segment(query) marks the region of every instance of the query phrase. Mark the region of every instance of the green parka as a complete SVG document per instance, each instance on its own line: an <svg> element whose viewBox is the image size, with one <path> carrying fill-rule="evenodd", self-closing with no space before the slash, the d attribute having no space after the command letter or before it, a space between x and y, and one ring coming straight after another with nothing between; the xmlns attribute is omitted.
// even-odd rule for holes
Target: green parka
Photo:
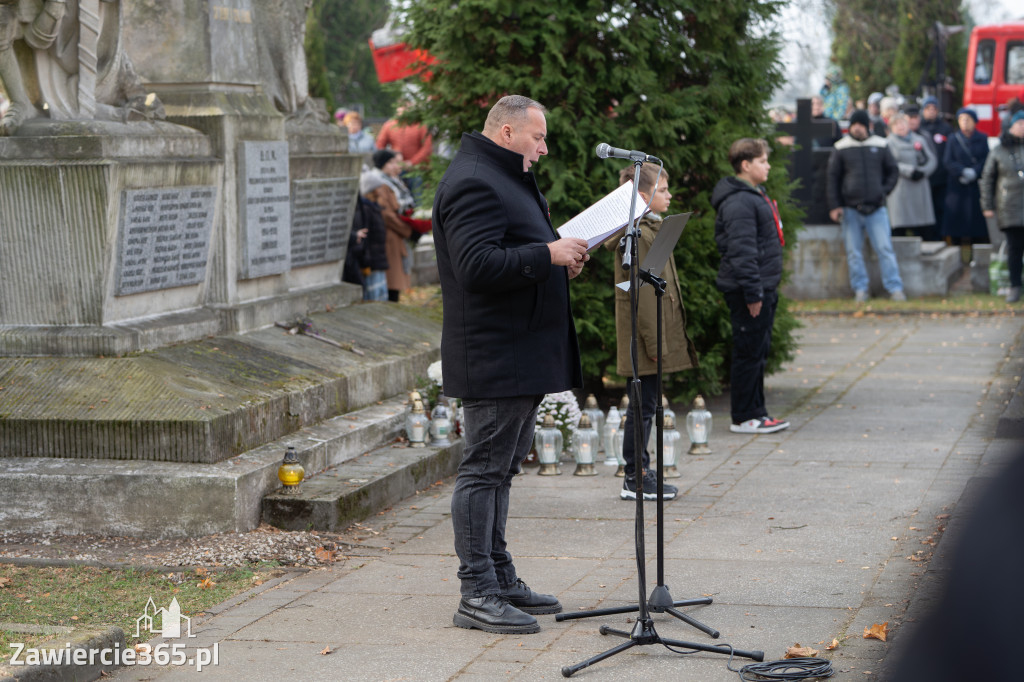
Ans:
<svg viewBox="0 0 1024 682"><path fill-rule="evenodd" d="M670 258L661 276L666 282L666 290L662 300L663 330L663 374L697 367L699 363L695 347L685 331L686 317L674 257ZM654 288L648 284L640 287L638 305L638 359L639 377L657 373L657 302ZM631 321L630 316L630 294L615 286L615 304L617 353L617 373L628 378L633 374L630 353ZM661 226L662 218L649 214L639 220L641 235L638 245L639 261L643 262ZM624 230L615 234L604 243L604 247L615 252L615 285L629 280L629 272L621 268L622 254L618 246Z"/></svg>

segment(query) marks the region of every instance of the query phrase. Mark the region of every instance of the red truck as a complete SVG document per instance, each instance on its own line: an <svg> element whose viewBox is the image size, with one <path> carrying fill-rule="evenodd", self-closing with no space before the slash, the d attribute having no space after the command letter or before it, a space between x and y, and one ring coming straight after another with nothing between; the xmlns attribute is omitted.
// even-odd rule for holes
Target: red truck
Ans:
<svg viewBox="0 0 1024 682"><path fill-rule="evenodd" d="M1024 21L976 27L972 30L968 51L963 97L964 106L974 109L978 117L978 130L992 136L999 136L1001 129L1001 117L1007 114L1007 102L1015 97L1024 102Z"/></svg>

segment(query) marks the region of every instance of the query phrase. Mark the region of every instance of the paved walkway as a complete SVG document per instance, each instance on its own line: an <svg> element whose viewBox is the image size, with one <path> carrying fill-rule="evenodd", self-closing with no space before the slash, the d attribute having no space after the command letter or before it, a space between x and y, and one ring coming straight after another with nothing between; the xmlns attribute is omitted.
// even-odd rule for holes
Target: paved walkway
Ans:
<svg viewBox="0 0 1024 682"><path fill-rule="evenodd" d="M994 475L1017 444L994 437L997 421L1024 370L1019 317L805 318L797 359L769 380L769 409L793 422L791 429L764 437L729 434L727 401L714 400L713 454L681 461L680 497L665 506L665 579L675 599L711 596L714 604L686 608L685 612L722 632L717 641L667 614L654 614L655 628L662 637L764 651L766 660L777 660L795 642L821 650L836 637L842 645L831 653L837 680L885 679L884 658L900 642L900 622L925 581L928 556L944 548L941 531L971 478ZM541 615L542 632L530 636L501 636L455 628L451 621L458 597L449 509L451 480L368 521L365 556L352 556L333 569L291 575L251 598L230 603L193 627L192 647L218 646L219 663L201 673L207 680L532 680L561 678L560 670L624 641L598 632L601 624L630 630L629 614L558 622ZM509 536L521 576L533 587L557 594L568 611L637 603L638 593L634 547L634 504L617 499L621 481L605 466L596 477L574 477L569 463L559 477L540 477L532 468L514 484ZM739 677L727 669L728 657L708 652L682 656L655 645L636 647L575 674L574 679L733 682ZM197 677L189 668L120 669L111 679L170 681ZM655 583L653 504L647 505L648 581ZM862 639L865 627L888 621L890 642ZM736 658L734 668L751 662Z"/></svg>

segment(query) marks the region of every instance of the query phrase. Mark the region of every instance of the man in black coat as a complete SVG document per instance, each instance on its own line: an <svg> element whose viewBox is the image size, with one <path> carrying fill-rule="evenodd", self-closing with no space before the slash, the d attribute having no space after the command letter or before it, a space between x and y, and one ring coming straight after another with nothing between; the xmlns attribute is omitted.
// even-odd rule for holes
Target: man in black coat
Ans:
<svg viewBox="0 0 1024 682"><path fill-rule="evenodd" d="M586 240L557 237L550 221L548 206L529 167L547 153L545 107L528 98L512 94L498 101L489 113L482 133L463 134L460 148L438 186L433 208L433 229L444 309L441 349L444 393L463 400L466 445L452 497L452 514L462 596L453 624L498 633L533 633L541 629L531 614L558 613L562 607L556 597L531 591L518 577L504 539L511 481L532 446L537 409L544 395L583 386L580 357L569 297L569 280L579 274L588 258Z"/></svg>

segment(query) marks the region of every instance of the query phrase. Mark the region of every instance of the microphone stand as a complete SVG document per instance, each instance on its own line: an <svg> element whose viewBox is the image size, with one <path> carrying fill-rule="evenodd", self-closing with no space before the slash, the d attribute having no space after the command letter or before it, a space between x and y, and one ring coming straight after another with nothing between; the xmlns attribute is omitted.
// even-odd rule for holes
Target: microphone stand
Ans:
<svg viewBox="0 0 1024 682"><path fill-rule="evenodd" d="M666 283L651 272L641 273L639 261L639 226L634 217L639 184L639 174L644 158L633 157L634 175L629 220L624 239L623 269L629 267L631 335L630 347L632 367L632 375L629 387L630 401L629 408L632 412L635 465L634 473L637 487L635 511L635 554L638 578L638 606L596 610L586 613L557 614L556 621L600 615L638 611L638 616L630 633L603 625L599 629L599 634L620 636L628 641L572 666L561 668L562 677L569 677L580 670L636 646L658 644L764 661L763 651L744 651L721 645L715 646L664 638L656 632L650 611L666 611L717 638L717 632L674 610L674 606L709 603L711 598L673 602L663 581L662 545L663 541L663 473L659 465L657 479L658 515L658 586L652 594L650 607L646 598L646 554L645 550L642 452L645 447L642 411L642 395L638 363L638 316L640 279L654 285L657 291L658 373L659 398L657 412L658 438L657 452L659 464L663 453L663 409L661 405L661 299Z"/></svg>

